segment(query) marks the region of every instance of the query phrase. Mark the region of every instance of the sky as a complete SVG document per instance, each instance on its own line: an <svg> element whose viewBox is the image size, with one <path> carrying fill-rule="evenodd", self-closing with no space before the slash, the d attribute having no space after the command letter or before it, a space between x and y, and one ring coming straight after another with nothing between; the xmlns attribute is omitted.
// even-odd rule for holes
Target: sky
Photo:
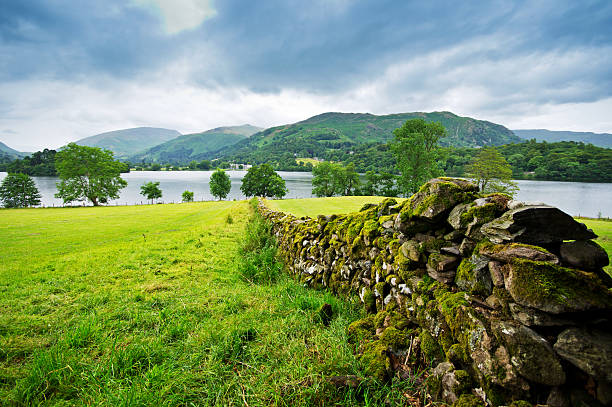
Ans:
<svg viewBox="0 0 612 407"><path fill-rule="evenodd" d="M417 111L445 111L499 123L511 129L539 128L612 133L612 1L505 1L313 0L0 0L0 141L23 152L58 147L81 138L108 131L139 126L163 127L189 133L221 126L248 124L263 127L292 123L328 111L384 114Z"/></svg>

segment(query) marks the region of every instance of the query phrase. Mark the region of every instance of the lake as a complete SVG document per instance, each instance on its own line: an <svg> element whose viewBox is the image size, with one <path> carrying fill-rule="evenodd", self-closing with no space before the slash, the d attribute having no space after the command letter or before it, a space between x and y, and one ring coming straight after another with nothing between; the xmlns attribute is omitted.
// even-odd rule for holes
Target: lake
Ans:
<svg viewBox="0 0 612 407"><path fill-rule="evenodd" d="M520 190L515 199L530 202L543 202L557 207L574 216L600 217L612 217L612 183L589 183L517 180ZM212 171L179 171L175 172L155 171L136 171L121 175L128 182L128 186L122 190L120 198L110 202L114 205L129 205L147 203L140 193L140 186L148 181L159 182L163 193L162 201L166 203L175 202L180 202L183 191L187 190L194 191L196 201L214 199L209 190L209 182ZM303 172L278 172L285 180L289 191L286 198L303 198L312 197L311 188L312 174ZM62 201L55 198L57 177L33 177L42 195L42 202L44 206L62 206ZM247 171L227 171L233 185L227 199L245 199L240 190L241 180ZM0 172L0 181L7 174Z"/></svg>

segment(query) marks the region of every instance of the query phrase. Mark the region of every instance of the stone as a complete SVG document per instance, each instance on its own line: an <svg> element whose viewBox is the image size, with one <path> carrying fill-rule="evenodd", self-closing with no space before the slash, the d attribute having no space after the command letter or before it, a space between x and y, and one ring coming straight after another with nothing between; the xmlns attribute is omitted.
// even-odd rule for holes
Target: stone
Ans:
<svg viewBox="0 0 612 407"><path fill-rule="evenodd" d="M472 240L468 238L464 238L459 248L459 249L462 256L470 256L476 246L476 243Z"/></svg>
<svg viewBox="0 0 612 407"><path fill-rule="evenodd" d="M452 246L443 247L439 250L443 253L459 256L461 255L461 253L458 246L454 245Z"/></svg>
<svg viewBox="0 0 612 407"><path fill-rule="evenodd" d="M561 387L553 387L550 392L546 401L546 405L553 407L570 407L571 405L570 400L568 396Z"/></svg>
<svg viewBox="0 0 612 407"><path fill-rule="evenodd" d="M457 265L459 264L460 258L455 256L433 253L428 257L427 270L428 275L438 281L448 284L454 281Z"/></svg>
<svg viewBox="0 0 612 407"><path fill-rule="evenodd" d="M559 335L555 344L554 348L560 357L568 361L586 373L598 379L612 382L612 334L596 330L589 330L578 328L568 328Z"/></svg>
<svg viewBox="0 0 612 407"><path fill-rule="evenodd" d="M400 213L402 217L410 219L414 217L432 222L436 222L441 219L446 215L458 204L471 201L478 190L477 186L469 181L451 178L437 178L431 180L421 187L409 200L405 202Z"/></svg>
<svg viewBox="0 0 612 407"><path fill-rule="evenodd" d="M348 388L357 389L363 380L359 377L354 375L346 375L344 376L333 376L328 378L327 381L331 384L337 388Z"/></svg>
<svg viewBox="0 0 612 407"><path fill-rule="evenodd" d="M419 262L421 257L420 247L419 243L413 240L410 240L402 244L400 248L402 255L407 258L414 262Z"/></svg>
<svg viewBox="0 0 612 407"><path fill-rule="evenodd" d="M542 248L518 243L512 243L514 244L502 245L484 245L480 246L479 251L480 254L488 257L491 259L506 263L516 258L522 258L535 261L549 262L553 264L559 264L559 260L558 257Z"/></svg>
<svg viewBox="0 0 612 407"><path fill-rule="evenodd" d="M541 336L534 331L514 321L493 321L491 327L497 337L507 348L510 355L510 361L520 375L530 381L550 386L558 386L565 383L566 377L563 369L551 345Z"/></svg>
<svg viewBox="0 0 612 407"><path fill-rule="evenodd" d="M493 243L517 242L536 245L544 245L561 242L565 240L588 240L598 237L583 224L576 221L569 215L557 208L545 205L526 205L505 212L502 216L484 224L479 231Z"/></svg>
<svg viewBox="0 0 612 407"><path fill-rule="evenodd" d="M596 392L597 400L604 405L612 405L612 383L602 380L598 383Z"/></svg>
<svg viewBox="0 0 612 407"><path fill-rule="evenodd" d="M557 316L546 313L533 308L525 307L515 303L510 303L509 307L512 317L517 321L526 326L565 326L574 324L571 320L557 317Z"/></svg>
<svg viewBox="0 0 612 407"><path fill-rule="evenodd" d="M555 314L580 311L608 309L612 307L612 294L600 281L598 277L589 273L543 262L536 262L525 259L514 258L509 265L509 271L508 276L505 280L505 287L516 303L542 311Z"/></svg>
<svg viewBox="0 0 612 407"><path fill-rule="evenodd" d="M489 261L488 266L492 282L495 287L504 287L504 265L497 261Z"/></svg>
<svg viewBox="0 0 612 407"><path fill-rule="evenodd" d="M588 240L586 241L578 240L571 242L562 242L560 248L560 255L563 262L571 266L584 270L597 270L609 265L609 259L605 250L595 242Z"/></svg>
<svg viewBox="0 0 612 407"><path fill-rule="evenodd" d="M458 268L455 277L455 284L462 290L467 291L473 294L477 294L486 297L491 294L493 285L488 267L488 258L481 256L474 255L469 258L464 258Z"/></svg>

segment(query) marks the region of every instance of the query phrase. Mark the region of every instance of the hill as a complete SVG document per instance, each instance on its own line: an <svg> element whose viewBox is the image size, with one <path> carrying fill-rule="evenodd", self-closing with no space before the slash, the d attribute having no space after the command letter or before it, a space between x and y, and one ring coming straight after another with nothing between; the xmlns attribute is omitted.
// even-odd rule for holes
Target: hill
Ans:
<svg viewBox="0 0 612 407"><path fill-rule="evenodd" d="M3 156L7 156L13 159L18 158L20 158L26 155L26 154L13 149L9 147L5 144L1 142L0 143L0 155Z"/></svg>
<svg viewBox="0 0 612 407"><path fill-rule="evenodd" d="M366 113L325 113L297 123L270 128L256 134L248 139L226 148L219 152L220 157L242 161L256 162L285 160L294 155L301 157L314 157L343 160L336 155L349 154L356 146L372 143L378 144L387 142L392 139L393 130L399 127L408 119L421 118L429 122L435 121L440 122L447 128L448 136L441 141L442 145L461 147L478 147L488 145L499 145L522 141L519 137L503 126L489 122L458 116L450 112L434 112L430 113L414 112L379 116Z"/></svg>
<svg viewBox="0 0 612 407"><path fill-rule="evenodd" d="M579 132L567 131L552 131L544 129L525 129L521 130L512 130L519 137L526 140L535 139L538 141L554 142L563 141L570 141L583 142L587 144L592 144L599 147L612 148L612 134L606 133Z"/></svg>
<svg viewBox="0 0 612 407"><path fill-rule="evenodd" d="M214 152L224 147L229 146L245 139L263 129L246 124L248 125L237 126L221 127L198 133L182 135L171 140L135 154L130 157L130 161L135 162L145 162L149 163L153 162L179 164L185 164L192 160L200 160L206 157L208 153Z"/></svg>
<svg viewBox="0 0 612 407"><path fill-rule="evenodd" d="M114 152L117 158L126 158L138 152L165 142L175 138L181 135L178 131L163 128L141 127L128 129L118 130L99 134L76 141L76 144L87 146L105 148Z"/></svg>

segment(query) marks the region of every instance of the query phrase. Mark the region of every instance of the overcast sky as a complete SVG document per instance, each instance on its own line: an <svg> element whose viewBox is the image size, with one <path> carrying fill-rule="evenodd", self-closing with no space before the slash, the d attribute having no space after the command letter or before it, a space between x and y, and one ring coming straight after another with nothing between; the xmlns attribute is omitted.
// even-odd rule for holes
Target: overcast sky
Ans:
<svg viewBox="0 0 612 407"><path fill-rule="evenodd" d="M70 141L111 130L141 126L165 127L187 133L226 125L251 124L264 127L295 122L326 111L386 113L448 110L458 114L500 123L512 129L527 128L604 132L612 132L612 1L495 1L277 0L0 0L0 141L22 151L59 147Z"/></svg>

